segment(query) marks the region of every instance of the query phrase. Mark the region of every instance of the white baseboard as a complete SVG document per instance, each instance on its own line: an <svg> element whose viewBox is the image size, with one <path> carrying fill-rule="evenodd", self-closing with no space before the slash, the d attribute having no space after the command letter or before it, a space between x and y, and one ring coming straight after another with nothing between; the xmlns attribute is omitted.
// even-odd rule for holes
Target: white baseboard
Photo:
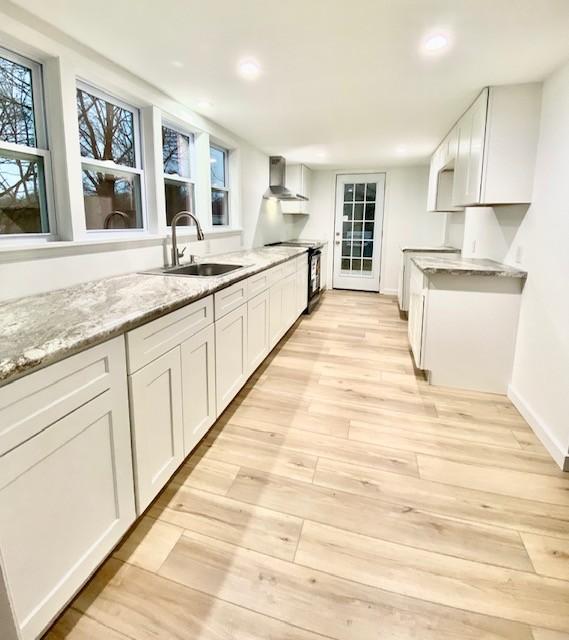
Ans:
<svg viewBox="0 0 569 640"><path fill-rule="evenodd" d="M398 293L398 289L384 288L386 289L380 289L380 294L386 295L390 295L390 296L399 294Z"/></svg>
<svg viewBox="0 0 569 640"><path fill-rule="evenodd" d="M517 409L527 422L558 465L564 471L569 471L569 455L566 447L562 445L539 416L532 410L526 402L513 387L509 384L507 395Z"/></svg>

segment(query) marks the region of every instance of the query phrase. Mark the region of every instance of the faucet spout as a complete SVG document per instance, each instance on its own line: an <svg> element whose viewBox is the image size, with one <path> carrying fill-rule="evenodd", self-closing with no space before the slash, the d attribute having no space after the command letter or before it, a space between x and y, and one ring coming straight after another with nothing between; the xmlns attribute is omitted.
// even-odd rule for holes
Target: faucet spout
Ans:
<svg viewBox="0 0 569 640"><path fill-rule="evenodd" d="M191 211L179 211L173 218L171 223L172 235L172 266L178 266L180 257L184 254L178 251L177 244L177 224L180 219L185 218L193 221L196 227L198 241L203 241L205 238L201 225L197 217ZM191 262L193 262L193 255L191 258Z"/></svg>

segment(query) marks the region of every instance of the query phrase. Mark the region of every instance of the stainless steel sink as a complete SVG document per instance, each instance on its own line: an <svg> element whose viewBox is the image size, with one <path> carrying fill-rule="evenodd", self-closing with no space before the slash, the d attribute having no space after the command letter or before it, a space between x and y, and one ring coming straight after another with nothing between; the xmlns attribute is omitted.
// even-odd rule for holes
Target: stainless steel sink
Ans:
<svg viewBox="0 0 569 640"><path fill-rule="evenodd" d="M225 264L217 263L196 263L192 264L153 270L145 273L163 275L186 276L205 277L210 277L222 275L242 268L244 265Z"/></svg>

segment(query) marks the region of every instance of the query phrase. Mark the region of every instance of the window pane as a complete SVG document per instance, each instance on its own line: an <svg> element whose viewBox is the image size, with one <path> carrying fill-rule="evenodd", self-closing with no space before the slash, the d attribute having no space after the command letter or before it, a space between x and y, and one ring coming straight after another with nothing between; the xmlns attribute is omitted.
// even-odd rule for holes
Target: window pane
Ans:
<svg viewBox="0 0 569 640"><path fill-rule="evenodd" d="M366 203L365 208L365 216L367 220L373 220L375 216L375 203Z"/></svg>
<svg viewBox="0 0 569 640"><path fill-rule="evenodd" d="M356 203L354 207L354 219L357 220L362 220L364 216L364 207L363 203Z"/></svg>
<svg viewBox="0 0 569 640"><path fill-rule="evenodd" d="M341 262L341 269L344 270L350 270L350 260L348 259L342 259Z"/></svg>
<svg viewBox="0 0 569 640"><path fill-rule="evenodd" d="M351 268L352 271L361 271L362 269L362 260L360 259L352 259L352 263Z"/></svg>
<svg viewBox="0 0 569 640"><path fill-rule="evenodd" d="M354 185L352 184L345 184L344 187L344 202L350 202L354 200Z"/></svg>
<svg viewBox="0 0 569 640"><path fill-rule="evenodd" d="M189 211L194 212L194 185L190 183L182 183L165 179L166 216L168 226L170 226L173 217L180 211ZM179 219L177 226L183 226L194 224L187 217Z"/></svg>
<svg viewBox="0 0 569 640"><path fill-rule="evenodd" d="M42 158L25 157L19 154L8 153L3 151L0 154L0 234L47 233L49 230L45 192L45 178Z"/></svg>
<svg viewBox="0 0 569 640"><path fill-rule="evenodd" d="M188 178L191 176L190 167L190 148L191 150L190 136L180 133L167 127L163 126L162 131L163 160L164 168L164 173L177 175Z"/></svg>
<svg viewBox="0 0 569 640"><path fill-rule="evenodd" d="M0 140L11 143L35 147L37 146L36 132L33 107L32 74L31 69L0 56Z"/></svg>
<svg viewBox="0 0 569 640"><path fill-rule="evenodd" d="M348 258L351 254L351 243L349 242L344 241L343 243L342 241L342 256L347 256Z"/></svg>
<svg viewBox="0 0 569 640"><path fill-rule="evenodd" d="M373 241L368 241L363 243L363 256L365 257L372 258L373 256Z"/></svg>
<svg viewBox="0 0 569 640"><path fill-rule="evenodd" d="M87 230L108 229L133 229L142 228L142 223L140 189L140 177L135 174L121 174L110 171L103 171L93 168L83 168L83 188Z"/></svg>
<svg viewBox="0 0 569 640"><path fill-rule="evenodd" d="M229 225L228 206L228 192L223 190L212 189L212 225Z"/></svg>
<svg viewBox="0 0 569 640"><path fill-rule="evenodd" d="M361 257L362 253L362 243L360 242L353 242L352 247L352 257Z"/></svg>
<svg viewBox="0 0 569 640"><path fill-rule="evenodd" d="M77 102L81 156L101 160L110 160L120 165L134 167L136 163L135 148L134 116L132 112L116 105L101 98L96 97L81 89L77 89Z"/></svg>
<svg viewBox="0 0 569 640"><path fill-rule="evenodd" d="M366 200L369 201L375 201L376 193L376 183L368 183L366 186Z"/></svg>
<svg viewBox="0 0 569 640"><path fill-rule="evenodd" d="M210 147L211 186L214 187L226 187L226 153L225 151L215 147Z"/></svg>
<svg viewBox="0 0 569 640"><path fill-rule="evenodd" d="M353 216L353 206L355 206L351 203L345 203L343 209L343 211L344 219L351 220Z"/></svg>
<svg viewBox="0 0 569 640"><path fill-rule="evenodd" d="M355 200L358 201L362 201L364 200L365 188L365 184L361 183L355 185Z"/></svg>
<svg viewBox="0 0 569 640"><path fill-rule="evenodd" d="M365 258L362 262L362 270L365 271L372 271L372 264L373 266L372 260L365 260Z"/></svg>

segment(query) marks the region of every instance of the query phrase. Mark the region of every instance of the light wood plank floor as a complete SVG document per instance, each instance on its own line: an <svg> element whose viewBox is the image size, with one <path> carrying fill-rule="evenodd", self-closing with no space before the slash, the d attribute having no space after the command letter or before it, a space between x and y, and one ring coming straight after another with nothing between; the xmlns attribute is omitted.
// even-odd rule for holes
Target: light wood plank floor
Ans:
<svg viewBox="0 0 569 640"><path fill-rule="evenodd" d="M569 475L561 473L510 402L503 396L430 387L413 369L404 323L392 298L370 294L328 291L315 315L302 318L250 381L120 546L54 625L47 638L134 640L315 640L325 638L337 640L569 640Z"/></svg>

